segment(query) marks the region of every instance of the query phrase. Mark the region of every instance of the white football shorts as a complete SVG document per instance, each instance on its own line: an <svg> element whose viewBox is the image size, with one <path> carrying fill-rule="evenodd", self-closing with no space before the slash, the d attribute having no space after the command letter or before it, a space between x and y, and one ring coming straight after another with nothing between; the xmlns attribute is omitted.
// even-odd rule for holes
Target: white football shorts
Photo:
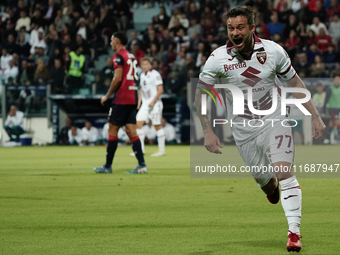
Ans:
<svg viewBox="0 0 340 255"><path fill-rule="evenodd" d="M293 164L295 151L294 148L294 143L292 131L291 127L283 127L279 121L280 124L271 126L262 133L252 140L244 144L238 146L238 149L244 161L250 170L254 165L259 167L257 168L253 167L253 171L250 171L253 177L260 187L264 187L270 180L275 174L275 169L270 169L270 167L273 163L280 162L288 162ZM268 168L260 168L260 166L265 166ZM284 125L289 126L288 122Z"/></svg>
<svg viewBox="0 0 340 255"><path fill-rule="evenodd" d="M152 109L148 106L150 104L146 102L143 102L139 110L138 111L136 118L137 121L143 121L147 122L150 119L152 121L152 125L161 125L162 114L163 106L162 102L158 102L157 101Z"/></svg>

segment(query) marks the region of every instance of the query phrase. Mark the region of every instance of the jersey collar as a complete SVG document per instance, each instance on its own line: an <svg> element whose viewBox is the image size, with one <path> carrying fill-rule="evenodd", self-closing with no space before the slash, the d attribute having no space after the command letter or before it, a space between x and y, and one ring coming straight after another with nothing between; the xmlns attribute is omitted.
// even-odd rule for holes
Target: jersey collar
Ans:
<svg viewBox="0 0 340 255"><path fill-rule="evenodd" d="M264 46L260 38L253 34L254 40L254 47L251 54L249 56L246 60L250 60L252 55L255 51L265 51ZM243 58L238 52L235 48L230 40L229 39L226 45L227 53L233 57L238 56L239 56L242 58Z"/></svg>

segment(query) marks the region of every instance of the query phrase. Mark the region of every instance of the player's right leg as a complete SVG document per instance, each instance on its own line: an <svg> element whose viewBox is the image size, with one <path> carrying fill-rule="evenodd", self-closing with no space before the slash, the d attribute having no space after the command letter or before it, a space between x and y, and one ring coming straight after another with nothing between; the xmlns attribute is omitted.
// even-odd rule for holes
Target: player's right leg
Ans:
<svg viewBox="0 0 340 255"><path fill-rule="evenodd" d="M138 161L138 166L131 171L125 172L128 174L141 174L148 173L148 169L145 163L144 156L143 152L142 151L140 139L136 131L136 125L132 123L127 123L125 126L126 132L130 139L131 145L132 143L132 148L136 157Z"/></svg>

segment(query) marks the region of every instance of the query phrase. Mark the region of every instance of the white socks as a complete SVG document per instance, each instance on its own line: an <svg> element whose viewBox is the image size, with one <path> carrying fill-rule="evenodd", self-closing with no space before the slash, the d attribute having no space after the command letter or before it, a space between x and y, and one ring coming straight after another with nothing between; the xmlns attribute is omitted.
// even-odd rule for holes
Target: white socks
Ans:
<svg viewBox="0 0 340 255"><path fill-rule="evenodd" d="M156 131L158 142L158 147L160 152L165 152L165 136L164 131L162 128Z"/></svg>
<svg viewBox="0 0 340 255"><path fill-rule="evenodd" d="M301 190L298 182L295 176L294 176L287 179L280 181L281 191L281 203L287 219L290 231L294 233L300 234L301 209L302 197Z"/></svg>
<svg viewBox="0 0 340 255"><path fill-rule="evenodd" d="M145 135L143 130L141 129L137 129L136 132L137 130L137 135L139 136L141 144L143 154L144 152Z"/></svg>

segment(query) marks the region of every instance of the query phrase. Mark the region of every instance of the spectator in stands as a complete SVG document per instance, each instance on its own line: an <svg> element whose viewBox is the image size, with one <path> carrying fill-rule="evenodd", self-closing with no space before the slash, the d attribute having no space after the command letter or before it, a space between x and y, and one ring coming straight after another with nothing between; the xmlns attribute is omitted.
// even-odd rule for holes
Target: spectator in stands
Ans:
<svg viewBox="0 0 340 255"><path fill-rule="evenodd" d="M112 67L113 69L112 59L111 57L107 57L106 61L106 65L99 73L95 75L95 80L93 83L96 87L96 93L99 94L105 94L111 84L111 82L113 78L114 73Z"/></svg>
<svg viewBox="0 0 340 255"><path fill-rule="evenodd" d="M144 57L145 56L145 52L144 51L140 49L140 47L138 43L134 43L136 44L133 44L131 48L131 52L135 57L138 63L139 63L140 59ZM148 50L150 50L149 47Z"/></svg>
<svg viewBox="0 0 340 255"><path fill-rule="evenodd" d="M215 18L216 18L212 11L208 5L207 4L204 8L203 13L201 15L200 19L203 20L207 20L207 19L212 21L213 23L216 22Z"/></svg>
<svg viewBox="0 0 340 255"><path fill-rule="evenodd" d="M268 39L270 38L270 34L267 27L266 23L263 22L263 18L261 16L257 16L255 21L256 23L255 31L257 36L261 38Z"/></svg>
<svg viewBox="0 0 340 255"><path fill-rule="evenodd" d="M151 47L150 49L146 55L148 57L152 60L150 61L156 60L160 61L162 56L162 54L158 49L157 45L153 43L152 45L151 43Z"/></svg>
<svg viewBox="0 0 340 255"><path fill-rule="evenodd" d="M320 28L319 36L316 37L315 40L319 49L321 52L325 52L327 49L328 45L332 43L332 40L330 36L326 35L326 34L323 28Z"/></svg>
<svg viewBox="0 0 340 255"><path fill-rule="evenodd" d="M330 119L329 125L326 129L324 135L325 138L324 143L327 144L330 142L330 138L331 132L336 125L337 122L339 118L340 110L340 76L339 74L335 74L333 79L333 83L326 92L326 94L324 104L324 112L326 112L326 107L328 111L328 112L331 116L331 121Z"/></svg>
<svg viewBox="0 0 340 255"><path fill-rule="evenodd" d="M49 61L49 57L48 56L44 54L46 48L45 48L42 46L36 46L33 54L30 55L29 58L31 61L35 62L39 59L43 60L46 66L47 64L48 66Z"/></svg>
<svg viewBox="0 0 340 255"><path fill-rule="evenodd" d="M85 57L82 53L84 48L80 47L75 51L72 51L69 53L70 61L67 72L67 89L68 93L74 93L76 88L77 89L78 89L82 87L83 77L83 69L85 62Z"/></svg>
<svg viewBox="0 0 340 255"><path fill-rule="evenodd" d="M318 17L321 22L327 22L328 20L327 16L327 12L323 5L322 1L316 1L315 3L315 7L312 12L312 14L314 17Z"/></svg>
<svg viewBox="0 0 340 255"><path fill-rule="evenodd" d="M39 27L43 26L45 23L45 21L43 17L40 9L36 7L34 10L34 12L32 16L31 17L31 31L33 26L34 27L35 25Z"/></svg>
<svg viewBox="0 0 340 255"><path fill-rule="evenodd" d="M308 77L309 75L309 71L310 63L308 62L308 58L306 53L300 53L298 56L298 60L294 65L294 67L296 71L299 75L299 76L303 76L299 74L301 74L303 73L305 77Z"/></svg>
<svg viewBox="0 0 340 255"><path fill-rule="evenodd" d="M48 6L44 13L44 17L43 17L45 21L49 24L53 23L57 15L57 12L59 8L54 2L54 0L48 0Z"/></svg>
<svg viewBox="0 0 340 255"><path fill-rule="evenodd" d="M192 18L190 21L190 26L187 31L187 35L192 39L194 34L197 33L199 36L200 38L202 35L202 29L201 25L197 23L197 19L196 18Z"/></svg>
<svg viewBox="0 0 340 255"><path fill-rule="evenodd" d="M325 93L324 88L322 84L322 83L318 82L316 86L316 90L317 92L313 95L312 99L316 108L317 109L319 113L324 113L324 103L326 95L326 91Z"/></svg>
<svg viewBox="0 0 340 255"><path fill-rule="evenodd" d="M190 4L189 10L186 14L187 18L190 20L195 19L199 24L200 18L200 14L198 10L197 9L196 3L192 2Z"/></svg>
<svg viewBox="0 0 340 255"><path fill-rule="evenodd" d="M6 28L2 35L3 38L8 38L8 35L11 34L16 38L17 36L17 31L15 29L14 24L15 24L13 20L8 19L6 23Z"/></svg>
<svg viewBox="0 0 340 255"><path fill-rule="evenodd" d="M90 145L92 146L97 144L98 142L98 134L99 136L98 129L95 127L93 127L91 122L90 121L86 121L85 123L85 127L83 127L81 131L83 136L83 144L86 145Z"/></svg>
<svg viewBox="0 0 340 255"><path fill-rule="evenodd" d="M156 30L160 27L158 26L163 26L164 28L168 27L170 19L168 15L166 14L166 10L164 6L161 6L159 12L159 14L153 17L152 22L153 26Z"/></svg>
<svg viewBox="0 0 340 255"><path fill-rule="evenodd" d="M14 38L13 34L9 34L7 39L8 40L3 43L4 47L6 47L6 48L8 52L8 53L13 54L16 46L15 42L15 38Z"/></svg>
<svg viewBox="0 0 340 255"><path fill-rule="evenodd" d="M163 37L160 43L161 45L160 51L164 54L164 52L165 54L167 50L168 52L168 49L171 43L172 43L172 39L171 37L168 29L164 29L166 30L163 30Z"/></svg>
<svg viewBox="0 0 340 255"><path fill-rule="evenodd" d="M292 15L289 15L289 20L288 24L287 24L284 26L283 35L284 38L288 38L290 37L290 33L292 29L293 30L296 31L297 27L298 23L297 25L297 20L295 15L294 14L290 14Z"/></svg>
<svg viewBox="0 0 340 255"><path fill-rule="evenodd" d="M322 60L322 59L321 55L315 55L315 60L313 64L311 65L310 69L310 73L311 77L318 78L325 78L327 75L326 67Z"/></svg>
<svg viewBox="0 0 340 255"><path fill-rule="evenodd" d="M177 35L174 39L175 44L176 42L176 51L177 53L180 52L181 48L189 48L190 44L190 37L186 35L184 29L179 29L178 33L177 31Z"/></svg>
<svg viewBox="0 0 340 255"><path fill-rule="evenodd" d="M64 16L62 10L58 10L57 13L56 17L54 21L54 23L56 27L56 29L58 33L62 33L63 31L63 26L66 24L70 24L71 20L70 20L69 16L65 15Z"/></svg>
<svg viewBox="0 0 340 255"><path fill-rule="evenodd" d="M340 39L340 18L339 20L340 11L338 14L334 14L332 18L332 20L329 27L329 32L332 39L333 44L337 46L338 47ZM339 7L340 9L340 4Z"/></svg>
<svg viewBox="0 0 340 255"><path fill-rule="evenodd" d="M127 1L117 0L115 0L115 2L113 10L113 14L116 19L120 22L122 30L123 31L125 32L128 28L129 20L131 18L130 9L128 4Z"/></svg>
<svg viewBox="0 0 340 255"><path fill-rule="evenodd" d="M275 11L271 17L271 22L267 24L267 27L270 34L270 36L274 36L276 33L280 35L282 34L282 22L281 24L278 20L278 15Z"/></svg>
<svg viewBox="0 0 340 255"><path fill-rule="evenodd" d="M73 124L68 132L68 136L69 144L72 145L76 145L83 146L82 140L83 142L83 137L81 129L80 129L75 126Z"/></svg>
<svg viewBox="0 0 340 255"><path fill-rule="evenodd" d="M69 145L69 140L68 133L71 128L72 124L72 122L70 118L68 116L65 120L65 125L60 131L58 137L58 144L61 145Z"/></svg>
<svg viewBox="0 0 340 255"><path fill-rule="evenodd" d="M181 12L179 8L174 8L172 14L172 15L169 22L168 27L169 31L172 31L172 28L176 26L180 25L179 19L181 18ZM177 23L176 21L177 19ZM176 30L175 32L177 32Z"/></svg>
<svg viewBox="0 0 340 255"><path fill-rule="evenodd" d="M61 94L66 93L65 86L64 87L65 81L65 71L62 67L61 60L57 58L55 59L54 60L54 66L51 70L50 73L50 82L52 89L52 93L55 94Z"/></svg>
<svg viewBox="0 0 340 255"><path fill-rule="evenodd" d="M319 17L314 17L313 20L313 24L309 26L308 32L310 30L312 30L314 32L316 36L318 36L320 31L320 27L321 29L322 27L327 35L329 34L327 29L324 23L320 22L320 21Z"/></svg>
<svg viewBox="0 0 340 255"><path fill-rule="evenodd" d="M3 73L7 68L9 68L9 61L13 59L13 56L10 54L8 52L6 48L3 48L2 51L2 56L0 58L0 68Z"/></svg>
<svg viewBox="0 0 340 255"><path fill-rule="evenodd" d="M340 62L340 54L335 51L334 46L333 44L329 44L326 51L323 54L323 60L324 62L327 66L329 70L330 71L331 71L335 68L335 64L336 62Z"/></svg>
<svg viewBox="0 0 340 255"><path fill-rule="evenodd" d="M158 38L157 39L156 34L154 30L150 30L152 31L149 31L148 36L146 39L145 44L146 51L148 52L148 49L150 49L152 44L156 44L158 48L160 44Z"/></svg>
<svg viewBox="0 0 340 255"><path fill-rule="evenodd" d="M86 56L90 56L90 50L89 46L87 42L82 36L81 34L77 34L76 36L76 40L74 44L72 44L71 48L74 52L75 51L81 47L82 49L82 53L86 58Z"/></svg>
<svg viewBox="0 0 340 255"><path fill-rule="evenodd" d="M19 42L20 36L23 35L24 35L25 40L24 41L29 44L30 40L30 33L28 32L27 31L25 27L23 26L22 26L19 31L17 37L16 42Z"/></svg>
<svg viewBox="0 0 340 255"><path fill-rule="evenodd" d="M101 35L105 38L105 45L108 46L109 44L109 38L114 32L118 31L118 27L117 26L115 21L114 23L113 15L109 14L107 9L103 7L100 10L100 14L98 23L97 28L101 31Z"/></svg>
<svg viewBox="0 0 340 255"><path fill-rule="evenodd" d="M49 31L45 37L45 39L44 37L47 47L47 52L46 50L47 56L52 57L54 56L55 50L57 48L61 48L62 46L62 44L60 40L59 39L58 33L54 24L52 23L49 27Z"/></svg>
<svg viewBox="0 0 340 255"><path fill-rule="evenodd" d="M21 10L20 13L20 17L17 21L16 23L15 30L18 31L24 26L28 32L30 29L31 20L30 17L27 16L27 14L26 10Z"/></svg>
<svg viewBox="0 0 340 255"><path fill-rule="evenodd" d="M340 75L338 74L336 74L333 79L333 85L330 86L326 93L325 101L324 104L324 108L328 107L327 108L332 117L335 118L336 115L339 115L340 111Z"/></svg>
<svg viewBox="0 0 340 255"><path fill-rule="evenodd" d="M28 64L27 60L23 60L21 63L21 68L19 71L19 73L17 79L19 85L24 85L31 84L34 78L34 69L33 64L28 65Z"/></svg>
<svg viewBox="0 0 340 255"><path fill-rule="evenodd" d="M9 63L9 67L4 70L3 75L3 79L5 84L7 84L9 78L12 77L14 83L16 84L17 77L19 72L18 69L18 67L14 65L14 61L12 60L10 60Z"/></svg>
<svg viewBox="0 0 340 255"><path fill-rule="evenodd" d="M153 59L152 62L152 68L157 71L161 73L160 66L160 61L156 59Z"/></svg>
<svg viewBox="0 0 340 255"><path fill-rule="evenodd" d="M198 50L195 57L196 59L195 68L196 66L195 70L196 69L200 68L202 64L201 59L202 61L202 56L206 55L208 54L205 47L205 44L201 42L201 43L198 44L198 46L197 50Z"/></svg>
<svg viewBox="0 0 340 255"><path fill-rule="evenodd" d="M134 31L132 31L130 35L131 36L131 40L128 43L126 47L127 50L130 51L131 51L131 48L132 44L138 43L140 47L140 49L144 50L144 46L142 41L139 38L138 40L137 33Z"/></svg>
<svg viewBox="0 0 340 255"><path fill-rule="evenodd" d="M315 56L317 55L321 55L321 53L318 48L316 44L317 43L312 43L309 47L309 48L306 52L308 58L308 62L311 64L313 64L315 60Z"/></svg>
<svg viewBox="0 0 340 255"><path fill-rule="evenodd" d="M39 83L46 83L49 77L49 72L47 66L43 60L42 59L38 59L36 62L37 65L34 76L34 81L36 84Z"/></svg>
<svg viewBox="0 0 340 255"><path fill-rule="evenodd" d="M286 1L282 1L281 5L280 10L276 10L280 13L278 13L279 18L279 22L281 22L283 24L288 24L289 22L290 17L293 13L289 6L288 8L288 3ZM275 5L271 2L269 2L268 5L271 5L269 4Z"/></svg>
<svg viewBox="0 0 340 255"><path fill-rule="evenodd" d="M330 0L330 6L327 10L328 18L329 16L329 20L330 22L333 17L333 15L339 15L340 11L340 6L338 1L336 0Z"/></svg>
<svg viewBox="0 0 340 255"><path fill-rule="evenodd" d="M16 44L15 50L14 50L21 58L25 58L29 57L30 53L30 49L31 47L27 41L26 43L25 35L23 34L21 34L19 38L19 42L17 43Z"/></svg>
<svg viewBox="0 0 340 255"><path fill-rule="evenodd" d="M42 28L39 28L37 32L38 32L38 36L37 40L34 40L33 43L31 39L32 44L31 42L31 47L30 52L32 55L36 53L35 52L36 48L43 48L45 51L47 46L45 41L43 37L44 31ZM32 40L32 37L31 38Z"/></svg>
<svg viewBox="0 0 340 255"><path fill-rule="evenodd" d="M165 139L167 144L175 144L176 142L176 134L174 126L167 122L165 118L162 118L161 123L163 131L164 129Z"/></svg>
<svg viewBox="0 0 340 255"><path fill-rule="evenodd" d="M9 113L4 124L4 128L6 131L10 139L10 141L14 141L19 142L20 136L21 135L25 132L23 120L24 116L23 112L17 110L15 106L13 104L10 108L10 109Z"/></svg>
<svg viewBox="0 0 340 255"><path fill-rule="evenodd" d="M294 30L291 30L288 38L285 44L286 49L288 54L291 59L294 59L296 51L298 47L300 40L300 38L299 38Z"/></svg>

